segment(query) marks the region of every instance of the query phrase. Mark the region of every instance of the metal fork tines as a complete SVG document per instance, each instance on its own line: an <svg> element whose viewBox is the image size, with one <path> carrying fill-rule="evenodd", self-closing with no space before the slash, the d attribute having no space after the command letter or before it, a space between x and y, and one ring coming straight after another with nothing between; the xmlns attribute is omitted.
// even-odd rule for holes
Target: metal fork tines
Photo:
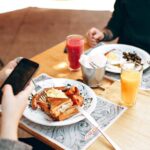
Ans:
<svg viewBox="0 0 150 150"><path fill-rule="evenodd" d="M44 101L46 101L47 96L44 90L41 94L40 98L39 99L39 100Z"/></svg>
<svg viewBox="0 0 150 150"><path fill-rule="evenodd" d="M43 90L43 88L39 85L36 84L34 80L32 80L32 82L34 85L35 89L33 90L36 91L32 93L33 95Z"/></svg>

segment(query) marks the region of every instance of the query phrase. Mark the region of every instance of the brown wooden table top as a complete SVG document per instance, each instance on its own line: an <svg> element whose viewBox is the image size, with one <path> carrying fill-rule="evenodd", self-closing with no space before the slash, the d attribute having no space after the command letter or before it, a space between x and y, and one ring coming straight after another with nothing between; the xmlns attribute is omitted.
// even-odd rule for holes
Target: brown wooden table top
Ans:
<svg viewBox="0 0 150 150"><path fill-rule="evenodd" d="M137 100L137 104L133 107L128 109L112 126L108 128L106 132L122 149L123 150L146 150L150 149L150 114L150 100L149 95L150 97L150 91L147 92L143 91L139 91L138 97ZM33 57L32 59L40 64L40 67L35 76L36 76L42 73L46 73L51 76L54 77L63 78L78 79L82 79L81 71L77 72L71 72L68 70L67 63L67 54L63 53L65 46L65 42L63 42ZM97 90L95 92L116 103L120 102L120 83L118 82L114 82L114 83L109 85L109 86L105 91ZM100 137L87 149L92 150L105 150L112 149L111 145L109 145L103 137ZM51 142L46 140L41 136L33 132L28 130L28 128L21 126L22 128L38 138L44 142L56 148L59 148ZM85 45L85 49L89 48L88 47L86 43Z"/></svg>

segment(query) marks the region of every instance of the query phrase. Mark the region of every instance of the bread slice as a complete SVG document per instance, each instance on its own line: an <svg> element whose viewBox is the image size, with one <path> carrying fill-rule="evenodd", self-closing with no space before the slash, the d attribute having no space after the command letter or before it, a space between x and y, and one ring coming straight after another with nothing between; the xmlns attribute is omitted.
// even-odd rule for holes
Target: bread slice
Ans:
<svg viewBox="0 0 150 150"><path fill-rule="evenodd" d="M48 97L47 100L48 104L49 102L50 108L50 115L54 120L58 120L54 118L58 118L61 113L65 112L68 108L72 107L73 103L71 99L67 98L52 98Z"/></svg>
<svg viewBox="0 0 150 150"><path fill-rule="evenodd" d="M61 114L56 117L52 116L51 116L54 120L61 121L69 118L78 113L78 110L73 106L71 106L71 107L67 109L67 110L62 113L59 113Z"/></svg>

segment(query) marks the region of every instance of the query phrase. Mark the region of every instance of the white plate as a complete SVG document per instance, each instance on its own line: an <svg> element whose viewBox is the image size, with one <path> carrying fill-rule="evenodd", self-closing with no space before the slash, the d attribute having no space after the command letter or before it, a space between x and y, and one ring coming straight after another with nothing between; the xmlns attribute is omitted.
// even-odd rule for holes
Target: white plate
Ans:
<svg viewBox="0 0 150 150"><path fill-rule="evenodd" d="M77 86L80 91L81 94L84 98L84 104L83 108L90 114L95 109L97 101L97 98L95 94L91 88L84 84L80 82L68 79L61 79L63 78L57 79L53 78L53 79L46 80L41 82L38 82L39 85L44 88L49 87L63 86L72 85ZM25 109L24 115L25 117L33 122L43 125L50 126L62 126L72 124L84 119L84 116L79 113L70 118L63 121L54 121L40 109L34 110L29 106Z"/></svg>
<svg viewBox="0 0 150 150"><path fill-rule="evenodd" d="M133 46L122 44L107 44L105 45L104 43L104 45L97 47L90 51L92 52L88 53L88 55L95 56L93 55L106 54L104 53L108 52L113 49L116 49L118 52L117 51L118 55L123 55L122 54L122 52L130 52L134 53L133 52L137 53L138 57L139 55L142 60L143 65L144 63L143 68L144 70L148 68L149 67L149 63L148 65L147 61L150 61L150 55L145 51L139 48ZM116 67L108 63L107 62L106 69L107 71L115 73L120 73L121 71L122 70L118 67ZM121 63L123 61L123 57L121 61L120 59ZM121 57L123 56L119 56Z"/></svg>

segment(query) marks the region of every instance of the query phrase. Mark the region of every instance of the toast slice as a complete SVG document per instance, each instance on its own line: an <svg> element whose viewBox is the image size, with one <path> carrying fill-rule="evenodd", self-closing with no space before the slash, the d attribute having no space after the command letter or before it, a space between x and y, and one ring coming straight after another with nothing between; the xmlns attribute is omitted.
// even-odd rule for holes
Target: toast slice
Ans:
<svg viewBox="0 0 150 150"><path fill-rule="evenodd" d="M50 108L50 115L54 120L58 120L57 119L61 113L64 113L68 108L72 107L73 103L71 99L67 98L52 98L48 97L47 100L48 104L49 102Z"/></svg>
<svg viewBox="0 0 150 150"><path fill-rule="evenodd" d="M59 114L57 117L52 115L51 117L55 120L60 121L62 121L71 117L78 113L78 110L73 106L72 106L65 111Z"/></svg>

